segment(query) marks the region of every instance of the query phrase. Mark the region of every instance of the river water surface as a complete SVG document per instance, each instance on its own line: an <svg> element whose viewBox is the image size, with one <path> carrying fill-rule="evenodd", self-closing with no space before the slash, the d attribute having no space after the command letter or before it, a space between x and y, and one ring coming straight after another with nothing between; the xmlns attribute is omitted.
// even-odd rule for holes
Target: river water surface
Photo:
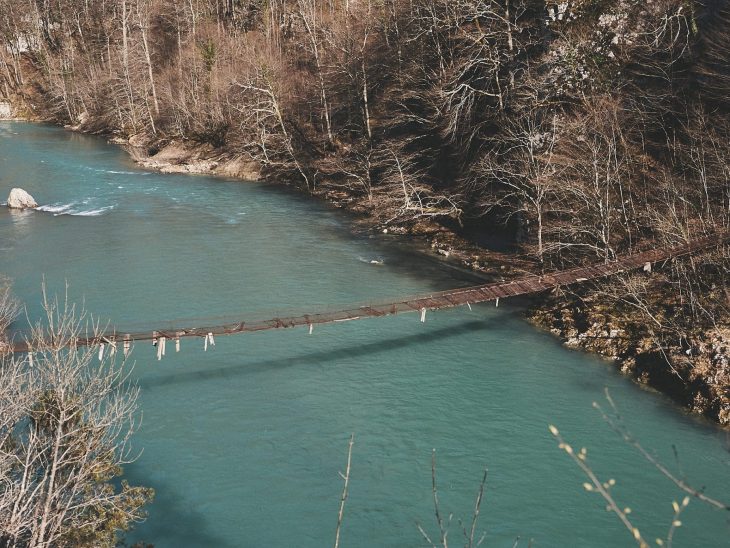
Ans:
<svg viewBox="0 0 730 548"><path fill-rule="evenodd" d="M608 386L634 434L671 469L714 496L730 499L730 452L727 432L684 414L664 397L641 389L617 374L611 364L567 349L523 322L519 308L504 304L429 313L423 325L416 314L315 327L311 337L305 329L266 332L216 339L216 347L204 353L202 340L182 340L182 351L157 362L152 345L140 342L133 351L141 394L142 426L133 439L142 456L125 470L128 481L153 487L157 494L146 521L128 537L163 547L194 546L229 547L327 546L333 542L349 436L355 434L350 490L342 533L341 546L423 546L418 524L438 541L431 496L431 450L436 448L441 513L453 516L449 536L452 546L463 544L459 519L469 523L482 469L490 469L478 531L486 532L485 546L511 546L517 537L536 546L630 546L633 540L600 498L580 487L585 479L549 434L547 424L556 424L573 447L587 447L589 462L602 479L616 478L613 494L648 539L665 535L672 516L671 503L684 495L613 433L591 406ZM38 318L42 277L54 292L69 282L71 297L124 331L177 319L223 316L271 316L431 291L471 283L462 274L408 250L394 240L354 235L349 217L311 200L271 186L202 177L149 173L134 166L123 151L100 140L41 125L1 122L0 127L0 198L16 185L25 188L43 205L38 211L14 212L0 207L0 271L11 277L31 319ZM730 546L729 515L692 501L675 536L675 546L702 547Z"/></svg>

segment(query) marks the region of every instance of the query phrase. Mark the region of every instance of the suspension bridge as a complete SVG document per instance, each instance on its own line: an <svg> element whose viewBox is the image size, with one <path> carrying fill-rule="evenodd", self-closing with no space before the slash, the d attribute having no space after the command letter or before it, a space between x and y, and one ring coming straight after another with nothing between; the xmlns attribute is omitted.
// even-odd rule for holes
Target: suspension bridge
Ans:
<svg viewBox="0 0 730 548"><path fill-rule="evenodd" d="M215 336L230 335L276 329L300 327L308 328L311 333L315 325L350 321L406 313L418 313L424 322L429 311L494 301L498 304L500 299L533 294L565 286L569 286L607 277L637 269L651 270L651 265L730 243L730 232L713 234L679 245L624 255L612 261L598 263L545 274L531 274L508 281L480 285L407 297L400 300L352 306L341 310L309 313L298 315L260 320L243 318L219 325L188 327L163 328L134 332L127 332L116 329L64 342L78 346L100 346L100 356L106 346L115 352L118 344L126 355L135 341L151 341L156 345L158 359L165 355L167 341L172 343L179 352L181 338L203 338L205 347L215 344ZM33 352L28 341L17 341L10 344L12 352ZM52 341L42 343L52 345Z"/></svg>

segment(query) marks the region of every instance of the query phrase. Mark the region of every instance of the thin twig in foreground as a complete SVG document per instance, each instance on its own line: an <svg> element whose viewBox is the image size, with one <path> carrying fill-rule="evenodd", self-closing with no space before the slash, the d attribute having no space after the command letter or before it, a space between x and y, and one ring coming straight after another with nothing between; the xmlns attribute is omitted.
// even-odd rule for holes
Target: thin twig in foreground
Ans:
<svg viewBox="0 0 730 548"><path fill-rule="evenodd" d="M334 548L338 548L339 544L341 527L343 521L345 504L348 496L348 490L351 466L352 449L354 442L354 434L352 434L349 441L347 462L345 474L339 473L344 481L344 485L339 509Z"/></svg>
<svg viewBox="0 0 730 548"><path fill-rule="evenodd" d="M615 432L621 436L626 443L637 449L642 456L683 491L696 498L719 509L730 511L730 506L720 501L706 495L700 490L694 488L683 480L678 478L673 474L660 462L643 448L643 447L633 436L625 425L616 405L611 397L608 389L606 387L605 392L606 398L613 410L616 417L615 421L605 413L598 403L594 401L593 405L601 414L603 418Z"/></svg>
<svg viewBox="0 0 730 548"><path fill-rule="evenodd" d="M615 513L631 534L641 548L648 548L648 544L643 538L638 528L633 525L628 517L630 509L621 509L617 504L609 491L610 486L614 484L613 480L610 480L604 484L597 477L586 461L586 453L583 448L577 455L570 445L566 442L555 426L549 424L549 429L551 433L559 442L559 447L564 450L586 475L590 479L591 483L584 483L583 486L588 491L596 491L603 497L608 504L606 509Z"/></svg>

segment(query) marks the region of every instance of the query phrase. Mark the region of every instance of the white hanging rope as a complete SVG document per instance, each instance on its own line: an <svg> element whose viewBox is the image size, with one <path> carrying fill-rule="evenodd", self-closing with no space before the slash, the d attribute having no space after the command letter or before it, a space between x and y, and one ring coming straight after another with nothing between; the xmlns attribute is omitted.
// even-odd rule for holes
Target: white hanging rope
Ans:
<svg viewBox="0 0 730 548"><path fill-rule="evenodd" d="M103 337L104 342L109 345L110 349L109 356L112 357L116 354L116 350L117 346L115 341L111 340L106 337Z"/></svg>

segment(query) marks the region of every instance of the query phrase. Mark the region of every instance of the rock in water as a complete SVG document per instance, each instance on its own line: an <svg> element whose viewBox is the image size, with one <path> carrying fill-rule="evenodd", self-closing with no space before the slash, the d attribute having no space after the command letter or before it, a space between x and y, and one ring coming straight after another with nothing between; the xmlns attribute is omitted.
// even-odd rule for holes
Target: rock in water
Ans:
<svg viewBox="0 0 730 548"><path fill-rule="evenodd" d="M34 208L38 206L33 197L24 190L19 188L12 188L7 201L7 206L10 208L19 209Z"/></svg>

